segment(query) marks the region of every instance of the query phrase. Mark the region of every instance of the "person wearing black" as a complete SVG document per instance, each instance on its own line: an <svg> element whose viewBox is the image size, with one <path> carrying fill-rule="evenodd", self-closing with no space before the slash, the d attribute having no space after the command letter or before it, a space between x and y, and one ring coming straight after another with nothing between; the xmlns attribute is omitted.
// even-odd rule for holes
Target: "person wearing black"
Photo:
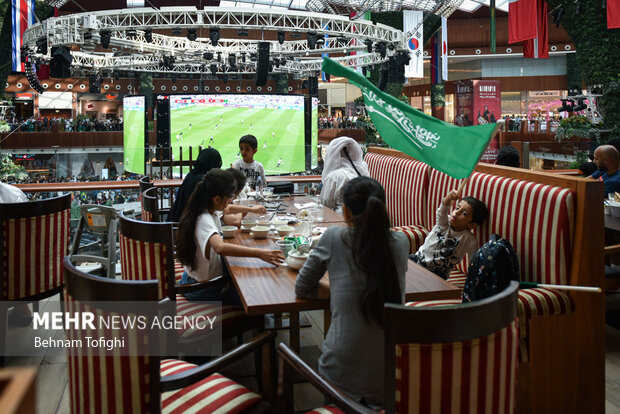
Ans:
<svg viewBox="0 0 620 414"><path fill-rule="evenodd" d="M520 159L520 155L516 148L511 145L506 145L499 150L498 153L496 164L506 166L517 167L517 168L521 167Z"/></svg>
<svg viewBox="0 0 620 414"><path fill-rule="evenodd" d="M178 222L189 199L195 188L202 180L204 175L213 168L220 168L222 164L221 156L218 151L212 148L208 148L201 151L193 165L193 169L185 178L177 193L177 195L168 217L168 221Z"/></svg>

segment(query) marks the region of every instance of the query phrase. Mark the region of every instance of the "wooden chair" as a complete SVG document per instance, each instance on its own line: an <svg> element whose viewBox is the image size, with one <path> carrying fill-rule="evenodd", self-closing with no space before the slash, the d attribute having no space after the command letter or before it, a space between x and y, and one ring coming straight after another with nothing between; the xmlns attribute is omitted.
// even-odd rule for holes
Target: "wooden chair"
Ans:
<svg viewBox="0 0 620 414"><path fill-rule="evenodd" d="M206 282L180 286L179 283L182 273L175 272L173 233L173 223L169 222L160 223L139 221L127 218L121 214L120 223L121 273L123 280L158 280L158 300L162 301L166 299L174 304L172 312L179 316L202 314L207 315L217 311L217 306L191 302L184 297L183 293L202 289L209 286L213 282ZM238 336L243 332L253 329L262 330L263 324L263 316L247 316L242 308L225 304L221 309L222 333L224 337ZM201 339L195 336L201 332L188 331L178 332L178 339L181 343L192 342Z"/></svg>
<svg viewBox="0 0 620 414"><path fill-rule="evenodd" d="M258 349L262 349L267 357L272 356L275 334L271 332L265 332L222 356L200 366L173 359L163 359L159 357L158 342L154 331L145 329L131 329L123 332L126 348L134 350L130 354L119 351L106 353L96 348L84 347L68 351L69 389L71 412L75 414L96 412L101 414L118 412L147 413L215 412L213 411L260 413L269 410L270 405L257 394L216 372ZM63 265L66 283L65 296L68 311L74 312L87 309L97 315L96 320L112 311L110 301L139 302L140 306L123 314L114 308L117 315L139 317L150 327L158 308L159 289L157 280L137 281L126 281L103 278L80 272L66 256ZM86 340L87 336L109 337L109 333L96 322L94 331L85 326L74 327L66 332L68 338ZM265 384L272 384L274 368L267 374L272 375ZM272 402L272 392L268 389L265 394Z"/></svg>
<svg viewBox="0 0 620 414"><path fill-rule="evenodd" d="M164 216L160 210L159 205L159 196L160 192L159 188L155 187L151 187L142 193L142 220L149 222L161 222Z"/></svg>
<svg viewBox="0 0 620 414"><path fill-rule="evenodd" d="M512 281L509 287L495 296L467 304L435 307L409 307L393 304L385 304L383 317L385 337L385 413L424 413L461 412L466 404L471 412L513 413L515 408L518 343L517 300L518 282ZM286 388L290 388L291 376L296 371L306 378L344 413L366 413L375 412L353 400L320 376L283 343L278 348L281 364L278 392L281 412L289 412L292 406L291 395ZM340 411L332 406L325 409L335 413Z"/></svg>
<svg viewBox="0 0 620 414"><path fill-rule="evenodd" d="M67 254L69 241L71 195L67 194L59 197L30 202L16 203L0 203L0 243L3 249L0 270L0 365L4 364L6 352L5 344L6 340L7 308L3 301L15 301L34 302L35 311L38 309L38 301L61 292L63 284L62 273L62 258Z"/></svg>

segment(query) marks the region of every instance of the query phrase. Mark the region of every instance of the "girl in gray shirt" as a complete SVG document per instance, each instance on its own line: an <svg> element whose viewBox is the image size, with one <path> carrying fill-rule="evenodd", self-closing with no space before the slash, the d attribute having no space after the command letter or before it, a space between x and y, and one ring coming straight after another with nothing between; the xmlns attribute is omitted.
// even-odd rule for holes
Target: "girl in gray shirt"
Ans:
<svg viewBox="0 0 620 414"><path fill-rule="evenodd" d="M373 408L382 408L384 399L384 333L382 327L382 311L385 302L402 303L404 298L409 242L403 234L390 231L390 224L385 205L385 191L378 182L368 177L357 177L350 181L343 190L343 211L348 227L331 227L326 231L299 272L295 285L297 297L317 297L319 280L329 271L331 325L322 346L322 353L319 359L319 371L322 376L353 398Z"/></svg>

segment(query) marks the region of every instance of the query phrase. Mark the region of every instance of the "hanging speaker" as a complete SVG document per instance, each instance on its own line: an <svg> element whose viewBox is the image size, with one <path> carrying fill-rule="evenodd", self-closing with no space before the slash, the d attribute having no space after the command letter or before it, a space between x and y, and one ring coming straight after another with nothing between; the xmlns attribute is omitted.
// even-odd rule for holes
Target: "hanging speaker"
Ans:
<svg viewBox="0 0 620 414"><path fill-rule="evenodd" d="M262 86L266 85L269 71L270 49L270 42L259 42L258 45L257 70L256 71L256 86Z"/></svg>
<svg viewBox="0 0 620 414"><path fill-rule="evenodd" d="M162 96L157 98L157 104L156 108L157 112L157 147L164 148L170 147L170 119L169 108L170 108L168 96Z"/></svg>
<svg viewBox="0 0 620 414"><path fill-rule="evenodd" d="M90 75L89 78L89 93L100 93L100 87L99 80L97 75Z"/></svg>
<svg viewBox="0 0 620 414"><path fill-rule="evenodd" d="M73 58L69 50L66 47L62 46L60 47L53 47L51 52L52 58L50 65L50 74L52 78L66 78L71 76L70 66Z"/></svg>

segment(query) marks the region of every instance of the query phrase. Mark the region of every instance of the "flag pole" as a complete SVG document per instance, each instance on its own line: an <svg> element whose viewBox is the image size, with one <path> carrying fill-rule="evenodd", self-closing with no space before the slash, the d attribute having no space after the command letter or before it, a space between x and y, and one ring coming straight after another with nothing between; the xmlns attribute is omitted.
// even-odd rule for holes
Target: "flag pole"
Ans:
<svg viewBox="0 0 620 414"><path fill-rule="evenodd" d="M598 293L602 292L602 289L599 287L577 286L569 285L564 285L544 284L532 282L523 282L523 280L520 284L520 289L539 288L545 288L562 290L577 291L585 292Z"/></svg>
<svg viewBox="0 0 620 414"><path fill-rule="evenodd" d="M457 191L458 196L460 197L463 190L465 186L468 182L471 176L471 175L467 177L466 177L461 183Z"/></svg>

